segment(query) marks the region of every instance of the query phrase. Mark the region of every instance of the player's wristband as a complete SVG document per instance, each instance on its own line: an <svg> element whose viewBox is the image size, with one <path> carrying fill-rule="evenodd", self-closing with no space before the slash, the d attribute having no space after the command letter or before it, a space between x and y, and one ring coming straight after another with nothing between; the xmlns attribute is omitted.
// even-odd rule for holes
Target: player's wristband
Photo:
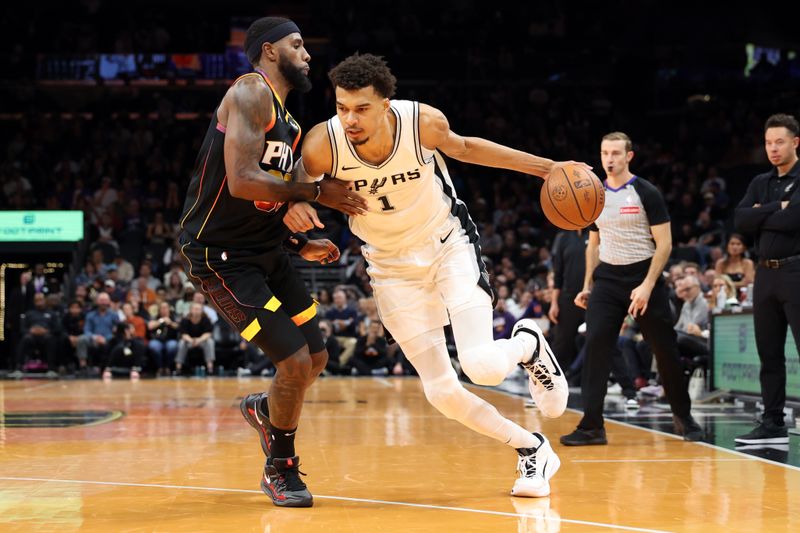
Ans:
<svg viewBox="0 0 800 533"><path fill-rule="evenodd" d="M309 240L305 234L301 233L291 233L288 238L284 242L284 247L293 252L298 253L305 247Z"/></svg>
<svg viewBox="0 0 800 533"><path fill-rule="evenodd" d="M312 201L316 202L320 196L322 191L321 189L321 185L319 181L313 183L316 187L316 193Z"/></svg>

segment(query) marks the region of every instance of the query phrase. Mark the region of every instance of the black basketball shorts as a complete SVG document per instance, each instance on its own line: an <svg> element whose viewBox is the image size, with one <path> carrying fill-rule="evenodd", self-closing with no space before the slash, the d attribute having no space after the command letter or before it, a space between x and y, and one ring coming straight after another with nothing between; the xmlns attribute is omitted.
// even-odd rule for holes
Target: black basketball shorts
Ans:
<svg viewBox="0 0 800 533"><path fill-rule="evenodd" d="M307 344L310 352L314 354L325 349L316 314L316 304L307 292L304 282L291 264L288 254L282 249L278 248L265 251L231 250L205 246L189 239L183 234L181 238L181 256L187 275L197 289L203 292L229 324L239 332L244 339L255 344L276 363L283 360Z"/></svg>

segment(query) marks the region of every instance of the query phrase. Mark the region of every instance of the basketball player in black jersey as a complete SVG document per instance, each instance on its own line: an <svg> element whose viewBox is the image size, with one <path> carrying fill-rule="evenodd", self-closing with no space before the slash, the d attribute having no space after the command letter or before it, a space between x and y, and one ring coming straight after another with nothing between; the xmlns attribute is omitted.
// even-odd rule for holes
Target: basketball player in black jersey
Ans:
<svg viewBox="0 0 800 533"><path fill-rule="evenodd" d="M298 165L293 155L301 135L300 127L282 104L292 88L305 93L312 87L307 76L309 57L298 28L291 20L269 16L255 21L247 31L244 48L255 71L236 80L216 110L198 156L182 214L181 252L187 273L197 288L202 290L228 322L272 359L277 369L269 393L247 395L240 405L244 417L258 432L267 459L261 482L262 489L278 506L309 507L314 501L300 477L294 442L305 391L325 367L328 355L319 329L315 303L307 293L303 280L295 273L284 247L294 251L309 261L329 262L339 258L339 251L329 240L309 240L302 234L291 234L282 221L289 201L315 201L353 216L363 213L367 205L341 181L331 179L309 183L293 182L292 173Z"/></svg>

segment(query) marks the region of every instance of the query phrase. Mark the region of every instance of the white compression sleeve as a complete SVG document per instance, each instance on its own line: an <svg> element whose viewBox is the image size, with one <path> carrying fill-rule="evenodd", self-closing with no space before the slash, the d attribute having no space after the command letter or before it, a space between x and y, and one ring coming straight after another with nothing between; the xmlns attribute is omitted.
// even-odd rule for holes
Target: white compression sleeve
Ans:
<svg viewBox="0 0 800 533"><path fill-rule="evenodd" d="M450 361L442 335L441 342L432 342L416 343L419 348L423 343L429 346L421 350L406 350L416 352L413 356L409 356L409 361L417 371L422 381L426 397L433 406L448 418L458 421L470 429L516 448L535 447L539 442L531 433L517 424L503 417L494 406L465 389L459 381ZM411 348L420 338L408 341Z"/></svg>
<svg viewBox="0 0 800 533"><path fill-rule="evenodd" d="M476 286L471 301L479 304L459 309L451 309L451 323L462 368L475 384L492 386L501 383L516 367L522 361L534 352L536 340L531 335L522 335L509 339L493 340L491 299L480 287Z"/></svg>

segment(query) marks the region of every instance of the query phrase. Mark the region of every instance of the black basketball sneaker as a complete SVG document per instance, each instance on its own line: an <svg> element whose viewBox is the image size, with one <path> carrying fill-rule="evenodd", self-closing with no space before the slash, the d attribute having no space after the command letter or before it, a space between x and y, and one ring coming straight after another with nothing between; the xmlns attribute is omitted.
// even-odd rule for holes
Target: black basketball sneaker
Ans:
<svg viewBox="0 0 800 533"><path fill-rule="evenodd" d="M313 503L313 497L300 477L303 473L299 471L299 456L287 458L276 458L268 457L265 465L261 483L261 490L272 499L274 505L284 507L311 507Z"/></svg>
<svg viewBox="0 0 800 533"><path fill-rule="evenodd" d="M258 432L262 450L265 456L269 457L270 451L269 418L268 405L267 401L268 393L257 393L245 396L240 403L240 409L243 416L248 423Z"/></svg>

